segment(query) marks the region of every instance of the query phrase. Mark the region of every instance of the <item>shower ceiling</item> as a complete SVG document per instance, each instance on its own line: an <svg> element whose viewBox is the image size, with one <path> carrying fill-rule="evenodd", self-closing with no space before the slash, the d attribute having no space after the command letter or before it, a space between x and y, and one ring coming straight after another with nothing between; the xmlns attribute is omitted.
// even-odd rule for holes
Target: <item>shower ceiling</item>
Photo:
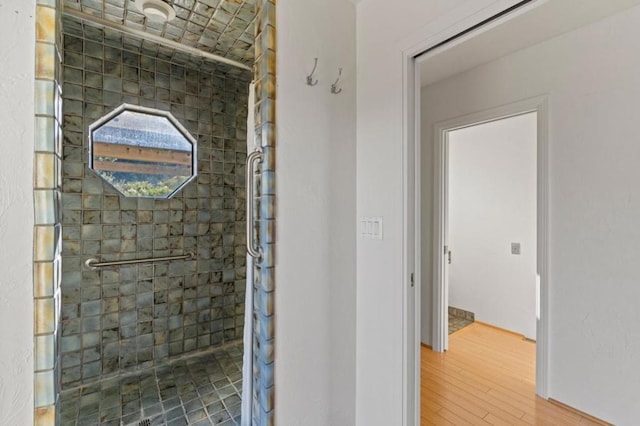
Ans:
<svg viewBox="0 0 640 426"><path fill-rule="evenodd" d="M70 9L143 32L171 40L178 43L239 62L249 66L253 66L254 56L253 44L254 40L255 0L166 0L176 10L176 18L169 22L158 22L149 20L136 8L134 0L63 0L65 10Z"/></svg>

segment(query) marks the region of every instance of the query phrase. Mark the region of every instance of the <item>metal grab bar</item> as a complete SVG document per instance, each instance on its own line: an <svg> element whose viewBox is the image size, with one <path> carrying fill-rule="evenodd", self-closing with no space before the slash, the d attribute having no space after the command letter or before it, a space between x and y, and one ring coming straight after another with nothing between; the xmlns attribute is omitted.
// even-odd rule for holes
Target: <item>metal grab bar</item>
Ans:
<svg viewBox="0 0 640 426"><path fill-rule="evenodd" d="M122 265L128 265L144 263L151 263L163 261L182 260L191 260L195 259L195 253L189 252L184 255L176 256L163 257L117 261L105 262L99 262L99 260L94 258L87 259L85 262L85 266L86 266L90 269L95 270L101 267L115 266Z"/></svg>
<svg viewBox="0 0 640 426"><path fill-rule="evenodd" d="M254 258L259 259L262 257L261 249L255 245L254 227L255 223L255 218L253 209L254 191L255 163L261 163L263 159L262 149L258 148L247 156L246 177L246 183L247 187L246 196L247 207L246 222L247 253Z"/></svg>

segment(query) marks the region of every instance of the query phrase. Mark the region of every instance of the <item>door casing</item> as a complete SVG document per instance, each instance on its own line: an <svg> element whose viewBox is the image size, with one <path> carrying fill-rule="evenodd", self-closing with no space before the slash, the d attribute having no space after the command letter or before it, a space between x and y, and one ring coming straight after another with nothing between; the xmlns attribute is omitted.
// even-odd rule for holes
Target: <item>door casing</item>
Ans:
<svg viewBox="0 0 640 426"><path fill-rule="evenodd" d="M537 212L537 241L536 260L538 296L538 316L536 324L536 394L547 398L548 339L548 223L548 101L546 96L539 96L437 123L434 128L434 185L433 252L434 256L433 287L433 350L439 352L445 351L448 347L448 289L446 285L446 255L443 248L447 243L447 223L448 205L447 201L448 185L447 177L448 157L448 135L450 131L532 112L537 112L537 180L536 184Z"/></svg>
<svg viewBox="0 0 640 426"><path fill-rule="evenodd" d="M477 0L477 2L466 2L439 20L430 23L422 29L423 36L408 39L399 47L402 71L402 97L403 101L402 122L402 145L403 149L402 180L403 207L402 216L402 290L402 321L403 329L402 358L403 362L402 373L402 426L416 426L420 424L420 369L421 291L422 273L420 265L421 253L420 235L421 229L421 184L420 155L421 151L420 82L419 64L418 56L432 47L439 46L429 54L433 55L456 44L454 43L441 44L462 32L481 23L520 2L514 0ZM466 39L489 30L498 24L526 13L549 0L536 0L503 16L498 21L486 23L463 37ZM537 393L546 398L546 379L536 378L537 386L544 391ZM542 246L542 240L538 241L538 251ZM538 355L539 361L546 360ZM546 280L545 270L543 276Z"/></svg>

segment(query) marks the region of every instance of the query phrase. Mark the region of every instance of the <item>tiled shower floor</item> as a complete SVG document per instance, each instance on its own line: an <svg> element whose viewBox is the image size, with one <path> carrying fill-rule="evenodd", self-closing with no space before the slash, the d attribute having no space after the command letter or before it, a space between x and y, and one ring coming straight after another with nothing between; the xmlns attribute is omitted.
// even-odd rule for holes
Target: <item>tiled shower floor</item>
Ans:
<svg viewBox="0 0 640 426"><path fill-rule="evenodd" d="M61 419L62 426L73 425L79 426L100 425L139 425L142 420L149 419L148 425L215 425L234 426L240 424L242 377L242 343L238 342L200 355L170 361L165 365L150 368L137 373L103 380L97 383L61 392Z"/></svg>

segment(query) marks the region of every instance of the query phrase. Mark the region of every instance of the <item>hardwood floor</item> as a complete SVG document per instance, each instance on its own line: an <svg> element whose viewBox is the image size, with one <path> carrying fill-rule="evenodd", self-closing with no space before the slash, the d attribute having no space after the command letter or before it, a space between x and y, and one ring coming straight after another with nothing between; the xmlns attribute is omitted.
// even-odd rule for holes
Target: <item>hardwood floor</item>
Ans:
<svg viewBox="0 0 640 426"><path fill-rule="evenodd" d="M601 425L605 424L535 396L535 343L523 340L520 336L481 324L474 323L449 336L449 351L439 354L423 346L421 357L421 425Z"/></svg>

